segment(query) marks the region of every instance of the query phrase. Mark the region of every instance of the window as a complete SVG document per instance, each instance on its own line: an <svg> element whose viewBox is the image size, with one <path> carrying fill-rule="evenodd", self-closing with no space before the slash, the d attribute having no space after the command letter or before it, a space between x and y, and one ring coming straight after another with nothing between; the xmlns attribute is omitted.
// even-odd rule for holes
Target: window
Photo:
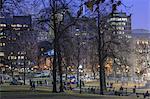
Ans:
<svg viewBox="0 0 150 99"><path fill-rule="evenodd" d="M24 59L24 56L19 57L22 59Z"/></svg>
<svg viewBox="0 0 150 99"><path fill-rule="evenodd" d="M0 24L0 27L6 27L6 24Z"/></svg>
<svg viewBox="0 0 150 99"><path fill-rule="evenodd" d="M22 27L22 25L21 24L17 24L17 27Z"/></svg>
<svg viewBox="0 0 150 99"><path fill-rule="evenodd" d="M11 25L11 27L16 27L15 23L14 25Z"/></svg>
<svg viewBox="0 0 150 99"><path fill-rule="evenodd" d="M21 59L20 55L19 57L18 55L18 59Z"/></svg>
<svg viewBox="0 0 150 99"><path fill-rule="evenodd" d="M28 25L23 25L23 27L28 27Z"/></svg>
<svg viewBox="0 0 150 99"><path fill-rule="evenodd" d="M0 56L4 56L4 52L0 52Z"/></svg>
<svg viewBox="0 0 150 99"><path fill-rule="evenodd" d="M122 18L122 21L127 21L127 18Z"/></svg>
<svg viewBox="0 0 150 99"><path fill-rule="evenodd" d="M136 41L136 45L137 43L139 46L140 41Z"/></svg>
<svg viewBox="0 0 150 99"><path fill-rule="evenodd" d="M15 30L22 30L19 28L12 28Z"/></svg>
<svg viewBox="0 0 150 99"><path fill-rule="evenodd" d="M0 42L0 45L1 47L7 45L4 43Z"/></svg>

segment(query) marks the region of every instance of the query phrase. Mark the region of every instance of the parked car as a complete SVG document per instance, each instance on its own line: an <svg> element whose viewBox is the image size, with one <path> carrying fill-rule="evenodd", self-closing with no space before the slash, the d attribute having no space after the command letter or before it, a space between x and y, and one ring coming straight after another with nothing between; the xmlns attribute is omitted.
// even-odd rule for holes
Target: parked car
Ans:
<svg viewBox="0 0 150 99"><path fill-rule="evenodd" d="M12 77L6 74L0 74L0 82L3 83L10 83L12 81Z"/></svg>
<svg viewBox="0 0 150 99"><path fill-rule="evenodd" d="M21 80L17 80L13 78L13 79L10 83L10 85L23 85L23 81Z"/></svg>
<svg viewBox="0 0 150 99"><path fill-rule="evenodd" d="M47 72L42 71L44 72L39 72L34 74L34 77L38 78L39 77L49 77L51 75L49 74L51 73Z"/></svg>

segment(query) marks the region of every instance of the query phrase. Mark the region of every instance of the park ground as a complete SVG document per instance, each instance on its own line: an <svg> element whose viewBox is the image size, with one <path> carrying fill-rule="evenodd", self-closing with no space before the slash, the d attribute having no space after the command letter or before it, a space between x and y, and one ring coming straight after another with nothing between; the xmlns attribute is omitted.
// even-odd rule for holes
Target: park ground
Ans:
<svg viewBox="0 0 150 99"><path fill-rule="evenodd" d="M36 90L34 91L30 90L30 87L26 85L2 85L0 88L0 99L142 99L140 98L136 98L138 97L134 95L130 96L124 96L104 95L93 94L81 93L83 94L76 93L72 91L66 91L62 93L52 93L52 92L51 88L47 87L36 87Z"/></svg>

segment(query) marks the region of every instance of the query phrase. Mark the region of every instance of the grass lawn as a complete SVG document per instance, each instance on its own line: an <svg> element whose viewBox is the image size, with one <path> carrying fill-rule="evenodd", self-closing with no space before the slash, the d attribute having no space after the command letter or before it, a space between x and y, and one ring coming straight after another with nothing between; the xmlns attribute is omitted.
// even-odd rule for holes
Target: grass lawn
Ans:
<svg viewBox="0 0 150 99"><path fill-rule="evenodd" d="M3 92L7 91L8 92L18 92L16 91L23 92L21 91L26 92L32 91L30 89L30 86L26 85L3 85L0 87L0 91ZM35 88L37 89L35 90L40 91L47 91L48 92L52 91L51 88L42 86L39 86Z"/></svg>
<svg viewBox="0 0 150 99"><path fill-rule="evenodd" d="M134 88L135 85L138 87L144 86L144 84L136 84L132 82L127 82L129 83L122 86L125 88ZM95 86L99 87L100 84L99 81L89 81L91 82L87 82L86 81L85 86ZM113 83L113 87L116 87L114 88L119 89L122 84L120 83Z"/></svg>
<svg viewBox="0 0 150 99"><path fill-rule="evenodd" d="M38 87L37 86L36 91L31 91L29 88L29 86L23 86L25 85L21 86L22 85L14 86L15 85L11 86L10 85L8 86L1 86L1 91L0 91L1 93L0 98L3 99L19 99L23 98L24 99L61 99L59 98L68 99L94 99L92 98L97 99L132 99L130 98L134 99L138 99L134 96L128 96L130 97L124 96L123 97L117 96L109 96L103 95L103 96L96 94L98 95L94 94L83 94L75 93L72 91L66 91L63 93L52 93L52 92L50 88L42 87Z"/></svg>
<svg viewBox="0 0 150 99"><path fill-rule="evenodd" d="M133 92L133 89L136 84L137 87L141 87L145 85L143 84L137 84L130 82L127 84L123 85L124 88L127 88L127 93L128 92ZM95 86L99 88L99 82L97 81L93 81L91 82L86 82L85 85L86 87L91 86ZM136 91L138 93L146 93L146 91L149 91L150 93L150 88L145 88L141 89L137 88ZM118 91L121 85L121 83L115 83L114 82L113 87L115 87L115 90ZM126 89L125 89L125 90L126 90Z"/></svg>

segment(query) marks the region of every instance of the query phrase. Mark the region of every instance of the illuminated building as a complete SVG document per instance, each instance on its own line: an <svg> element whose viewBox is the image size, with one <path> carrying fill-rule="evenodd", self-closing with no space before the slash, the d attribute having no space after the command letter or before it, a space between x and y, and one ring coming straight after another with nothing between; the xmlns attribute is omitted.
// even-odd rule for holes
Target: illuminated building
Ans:
<svg viewBox="0 0 150 99"><path fill-rule="evenodd" d="M130 14L129 17L126 13L122 12L120 12L116 13L118 12L111 14L109 19L108 22L110 22L112 26L114 26L117 31L117 34L121 34L122 35L127 34L131 34L131 18Z"/></svg>
<svg viewBox="0 0 150 99"><path fill-rule="evenodd" d="M116 35L117 39L117 41L121 44L117 46L120 46L125 49L124 52L122 50L122 59L116 58L113 60L118 62L115 64L114 62L113 67L114 74L116 77L117 71L117 69L123 72L125 72L125 67L129 67L127 65L125 66L123 65L123 61L121 64L119 61L124 59L124 63L126 60L126 64L129 64L131 67L130 62L131 64L131 58L130 60L131 55L129 51L129 54L127 54L131 47L132 46L131 43L132 38L131 33L131 15L128 15L124 12L115 12L112 14L110 14L108 21L112 27L113 28L109 28L115 30L112 32ZM127 74L119 73L118 73L117 77L121 77ZM117 68L116 66L117 64Z"/></svg>
<svg viewBox="0 0 150 99"><path fill-rule="evenodd" d="M150 69L150 31L142 29L136 29L132 31L132 44L134 52L132 54L132 59L133 63L132 63L134 68L133 69L133 73L139 75L141 76L139 77L143 78L145 75L146 80L150 75L149 73L150 71L149 67Z"/></svg>
<svg viewBox="0 0 150 99"><path fill-rule="evenodd" d="M23 35L27 32L31 31L32 26L31 25L31 16L13 16L11 17L0 17L0 66L6 66L4 65L12 66L10 65L16 66L18 65L17 62L18 59L20 59L24 60L25 58L24 54L27 52L22 52L19 48L17 42L19 40L21 40L18 42L24 41L19 38L23 36L21 35Z"/></svg>

